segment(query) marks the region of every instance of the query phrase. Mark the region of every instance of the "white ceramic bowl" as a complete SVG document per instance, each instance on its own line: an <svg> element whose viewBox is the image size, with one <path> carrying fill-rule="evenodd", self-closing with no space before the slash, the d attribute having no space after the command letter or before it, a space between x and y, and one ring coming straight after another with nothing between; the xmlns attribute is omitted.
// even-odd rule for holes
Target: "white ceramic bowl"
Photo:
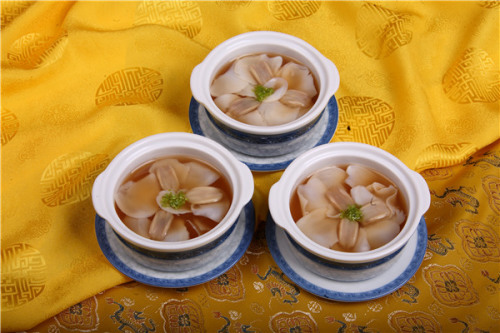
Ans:
<svg viewBox="0 0 500 333"><path fill-rule="evenodd" d="M108 222L115 232L124 240L135 248L165 255L169 253L179 258L197 255L213 246L230 231L245 205L250 201L254 191L254 184L252 174L248 167L239 161L225 148L213 140L198 135L187 133L173 132L153 135L142 139L125 148L112 160L108 166L95 180L92 191L92 198L94 207L98 215ZM200 236L189 240L176 242L165 242L148 239L139 235L128 228L121 220L116 212L114 196L117 190L127 176L140 165L158 158L180 155L188 156L202 160L213 166L227 178L233 192L232 203L226 215L218 225L208 232Z"/></svg>
<svg viewBox="0 0 500 333"><path fill-rule="evenodd" d="M220 44L211 51L202 62L193 69L190 82L193 98L207 110L215 124L229 135L246 142L260 144L285 142L293 139L308 131L319 118L339 86L339 74L335 65L312 46L303 40L284 33L269 31L255 31L241 34L231 38ZM217 107L210 93L210 86L217 73L226 65L238 57L256 53L269 53L291 57L301 62L310 69L318 84L319 95L314 105L305 115L294 121L282 125L272 126L258 126L246 124L238 121L227 115Z"/></svg>
<svg viewBox="0 0 500 333"><path fill-rule="evenodd" d="M430 203L430 193L424 178L416 172L411 170L393 155L379 148L366 144L350 142L342 142L340 143L331 143L316 147L304 153L294 160L285 170L280 180L271 187L269 198L270 215L276 224L285 230L289 236L297 245L320 263L325 263L331 268L338 268L346 278L342 279L356 280L370 277L375 272L369 272L362 277L356 275L364 268L374 271L373 267L379 264L384 264L394 255L401 250L415 232L422 217L429 207ZM334 165L346 165L353 163L360 164L372 168L388 178L399 188L407 205L407 220L402 230L392 241L378 248L368 251L356 253L331 250L318 244L305 235L297 226L290 213L290 200L297 186L313 172L327 166Z"/></svg>

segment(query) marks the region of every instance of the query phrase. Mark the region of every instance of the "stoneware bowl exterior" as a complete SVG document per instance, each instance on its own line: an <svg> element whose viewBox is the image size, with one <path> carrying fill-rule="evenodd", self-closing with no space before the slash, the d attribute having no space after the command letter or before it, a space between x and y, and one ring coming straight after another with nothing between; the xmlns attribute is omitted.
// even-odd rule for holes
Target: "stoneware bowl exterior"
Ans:
<svg viewBox="0 0 500 333"><path fill-rule="evenodd" d="M268 31L255 31L241 34L227 40L220 44L211 51L202 62L193 69L190 84L194 99L208 111L209 117L224 133L240 140L255 144L274 144L294 139L310 130L314 125L339 87L339 72L334 64L308 43L298 38L284 33ZM319 95L313 107L302 117L289 123L275 126L258 126L242 123L230 117L218 108L210 94L210 86L217 73L226 65L238 57L256 53L267 53L291 57L301 62L311 70L318 84Z"/></svg>
<svg viewBox="0 0 500 333"><path fill-rule="evenodd" d="M276 224L285 230L292 243L304 257L304 264L310 266L318 275L331 274L342 280L360 280L372 277L383 269L387 268L391 260L405 245L416 230L430 204L430 195L428 187L422 176L410 169L393 155L379 148L366 144L350 142L331 143L316 147L304 153L294 160L285 170L280 180L271 187L269 197L269 203L270 215ZM289 206L290 200L297 186L313 172L327 166L334 165L346 165L351 163L359 164L372 168L388 178L400 189L406 202L408 210L406 223L398 235L390 242L376 249L358 253L352 253L332 250L319 245L303 234L296 224L292 217Z"/></svg>
<svg viewBox="0 0 500 333"><path fill-rule="evenodd" d="M185 258L195 256L213 247L231 232L233 226L245 205L250 201L254 190L253 176L249 168L238 160L225 148L213 140L194 134L173 132L153 135L142 139L128 146L113 159L108 166L95 180L92 191L93 204L97 214L103 218L126 244L135 249L145 251L153 256L166 256L171 255L172 258ZM233 197L231 205L225 217L215 228L200 236L186 241L172 242L157 241L145 238L130 230L120 219L115 208L114 195L123 181L133 170L147 162L167 156L187 156L204 161L218 169L228 180L233 192Z"/></svg>

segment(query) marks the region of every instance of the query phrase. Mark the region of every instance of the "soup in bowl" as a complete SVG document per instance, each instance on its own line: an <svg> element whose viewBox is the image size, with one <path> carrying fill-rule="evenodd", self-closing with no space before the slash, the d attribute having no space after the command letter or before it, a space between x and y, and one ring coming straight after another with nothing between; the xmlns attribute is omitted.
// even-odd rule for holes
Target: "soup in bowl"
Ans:
<svg viewBox="0 0 500 333"><path fill-rule="evenodd" d="M198 135L187 133L161 133L144 138L127 147L114 158L105 170L97 177L92 189L92 198L97 214L103 218L124 241L138 249L162 253L183 253L186 257L191 253L197 253L214 245L230 231L244 207L251 199L254 188L252 175L247 166L235 159L231 153L215 141Z"/></svg>
<svg viewBox="0 0 500 333"><path fill-rule="evenodd" d="M325 262L332 267L342 267L344 279L353 280L370 277L390 265L390 259L400 251L414 234L423 216L430 204L430 194L426 183L422 176L410 169L394 156L379 148L366 144L350 142L341 142L322 145L308 151L297 158L287 167L279 181L271 187L269 197L270 215L276 224L284 229L294 244L319 262ZM370 268L370 274L354 275L364 267ZM344 274L351 269L353 274Z"/></svg>
<svg viewBox="0 0 500 333"><path fill-rule="evenodd" d="M194 99L205 108L211 121L232 140L238 140L249 143L245 146L237 143L232 144L237 150L248 154L250 148L257 154L273 155L278 149L259 149L259 145L286 143L311 130L325 110L339 86L339 73L333 62L304 40L284 33L269 31L255 31L241 34L224 41L212 50L201 63L192 70L190 85ZM298 148L281 144L279 154L285 154Z"/></svg>

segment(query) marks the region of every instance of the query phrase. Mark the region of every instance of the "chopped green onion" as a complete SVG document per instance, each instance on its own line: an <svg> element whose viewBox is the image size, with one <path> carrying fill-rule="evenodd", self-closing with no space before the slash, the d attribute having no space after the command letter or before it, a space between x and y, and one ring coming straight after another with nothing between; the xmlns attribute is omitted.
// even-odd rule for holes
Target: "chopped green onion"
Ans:
<svg viewBox="0 0 500 333"><path fill-rule="evenodd" d="M349 220L354 222L358 222L362 219L363 215L361 211L360 206L355 204L351 204L353 205L350 205L343 211L340 213L341 218L345 218Z"/></svg>
<svg viewBox="0 0 500 333"><path fill-rule="evenodd" d="M272 88L267 88L261 85L257 85L254 90L254 91L256 98L257 101L261 102L274 93L274 89Z"/></svg>
<svg viewBox="0 0 500 333"><path fill-rule="evenodd" d="M170 192L165 193L162 197L161 200L161 206L166 207L170 207L174 209L178 209L184 205L186 203L187 199L184 192L180 191L178 193Z"/></svg>

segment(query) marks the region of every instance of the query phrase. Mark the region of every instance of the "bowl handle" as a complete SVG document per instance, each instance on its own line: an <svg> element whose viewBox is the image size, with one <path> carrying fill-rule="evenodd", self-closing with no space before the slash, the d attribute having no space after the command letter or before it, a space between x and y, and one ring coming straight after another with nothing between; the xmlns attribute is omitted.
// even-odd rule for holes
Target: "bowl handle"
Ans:
<svg viewBox="0 0 500 333"><path fill-rule="evenodd" d="M107 210L105 207L103 200L104 200L102 195L101 195L104 190L103 185L102 183L105 178L103 174L104 173L100 173L96 178L93 185L92 192L92 199L94 208L96 211L96 213L104 219L107 220Z"/></svg>
<svg viewBox="0 0 500 333"><path fill-rule="evenodd" d="M190 79L190 88L193 96L195 100L202 104L205 104L206 102L204 98L203 89L201 85L201 84L203 80L202 76L203 68L203 62L193 68Z"/></svg>
<svg viewBox="0 0 500 333"><path fill-rule="evenodd" d="M340 79L339 72L335 64L329 59L323 56L327 72L327 73L331 74L329 76L331 80L328 82L328 86L329 94L327 95L333 96L337 91L339 87L340 83Z"/></svg>
<svg viewBox="0 0 500 333"><path fill-rule="evenodd" d="M251 200L254 193L254 181L252 173L248 166L242 163L243 162L238 162L238 167L239 171L242 181L242 185L243 191L242 190L243 200L242 199L243 205L245 205Z"/></svg>
<svg viewBox="0 0 500 333"><path fill-rule="evenodd" d="M272 185L269 192L269 198L268 202L269 208L270 213L273 220L277 225L286 230L287 228L286 223L284 222L286 218L282 209L281 202L280 204L281 199L278 195L280 191L280 186L279 182Z"/></svg>
<svg viewBox="0 0 500 333"><path fill-rule="evenodd" d="M419 207L419 215L422 215L429 209L431 200L429 187L428 186L424 178L418 173L414 171L412 171L415 175L414 179L415 177L417 187L417 191L419 199L420 204Z"/></svg>

